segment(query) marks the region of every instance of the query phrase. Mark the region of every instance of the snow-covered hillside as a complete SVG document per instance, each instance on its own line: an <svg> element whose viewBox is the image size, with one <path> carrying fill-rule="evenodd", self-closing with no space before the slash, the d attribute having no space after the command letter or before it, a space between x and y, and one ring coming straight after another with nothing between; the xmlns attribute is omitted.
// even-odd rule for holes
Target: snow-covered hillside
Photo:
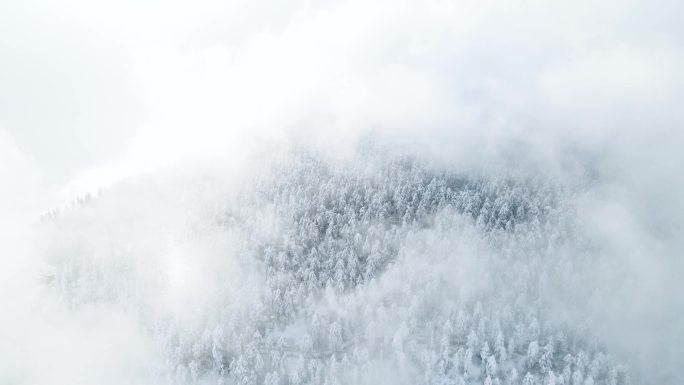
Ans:
<svg viewBox="0 0 684 385"><path fill-rule="evenodd" d="M0 0L0 385L684 385L684 0L127 0Z"/></svg>
<svg viewBox="0 0 684 385"><path fill-rule="evenodd" d="M589 176L562 177L502 172L458 174L414 157L367 151L351 160L332 161L316 152L298 151L272 162L260 162L248 175L229 180L218 175L141 178L120 184L44 218L39 226L48 238L42 253L52 269L43 276L45 294L76 312L104 308L133 317L150 340L155 359L143 371L168 383L234 384L627 384L640 383L643 374L629 364L639 358L604 336L604 309L632 276L586 226L581 211L595 181ZM668 376L668 363L661 361L658 376Z"/></svg>

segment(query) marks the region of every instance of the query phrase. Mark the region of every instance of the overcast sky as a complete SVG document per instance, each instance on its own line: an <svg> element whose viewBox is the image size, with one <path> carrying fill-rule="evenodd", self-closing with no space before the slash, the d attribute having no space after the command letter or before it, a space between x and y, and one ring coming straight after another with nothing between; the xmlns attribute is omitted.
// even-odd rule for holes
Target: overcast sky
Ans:
<svg viewBox="0 0 684 385"><path fill-rule="evenodd" d="M653 139L667 153L674 142L663 138L680 138L684 53L680 1L507 1L271 1L123 1L117 2L8 0L0 4L0 171L8 186L3 192L5 209L34 215L125 177L189 159L208 159L219 152L229 163L256 144L306 132L323 142L345 143L373 129L424 144L436 153L445 152L459 161L484 159L499 151L498 143L508 139L524 140L538 159L554 156L558 143L574 143L584 150L602 153L604 148L629 149ZM620 163L643 162L642 155L620 158Z"/></svg>
<svg viewBox="0 0 684 385"><path fill-rule="evenodd" d="M679 329L684 289L681 279L684 220L684 70L683 0L544 1L540 0L292 0L179 1L1 0L0 5L0 307L6 316L0 317L0 367L15 359L18 369L39 374L35 383L46 384L35 364L51 361L49 346L66 346L63 361L80 361L78 366L52 362L53 369L77 376L103 346L119 345L115 359L103 363L103 373L125 374L145 352L134 321L104 313L93 322L108 333L84 327L89 321L58 317L57 326L39 321L35 281L43 256L32 249L51 244L39 234L17 230L37 220L40 214L129 177L197 164L224 170L245 167L250 154L294 142L321 146L342 157L367 135L381 135L454 169L470 171L515 164L530 172L554 172L570 163L580 163L580 170L596 173L598 183L576 205L591 234L643 281L615 300L614 313L606 315L604 329L607 340L635 336L624 344L653 358L658 352L673 360L680 356L684 335ZM115 205L92 220L108 230L112 223L134 234L132 240L156 235L173 238L161 230L137 233L124 214L151 205L175 185L161 183L161 190L122 192ZM173 203L179 221L196 206ZM652 321L664 320L660 339L653 339ZM38 330L29 337L28 324Z"/></svg>

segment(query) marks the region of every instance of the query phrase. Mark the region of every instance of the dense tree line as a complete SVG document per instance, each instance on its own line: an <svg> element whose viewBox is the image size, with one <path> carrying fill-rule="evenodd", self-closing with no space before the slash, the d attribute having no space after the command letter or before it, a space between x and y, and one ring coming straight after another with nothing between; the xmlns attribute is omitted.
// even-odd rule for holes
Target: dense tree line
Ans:
<svg viewBox="0 0 684 385"><path fill-rule="evenodd" d="M575 298L591 294L581 281L591 270L592 244L573 220L573 190L549 178L517 178L487 175L452 175L408 158L367 156L352 164L336 164L306 152L257 173L222 203L208 207L193 229L201 234L208 228L228 240L235 260L213 262L215 276L205 277L219 293L211 308L202 312L190 322L183 321L187 315L154 311L156 305L145 302L155 288L154 263L132 262L145 257L145 250L116 245L102 250L104 254L129 254L131 258L92 258L85 249L71 243L68 255L55 258L56 272L50 284L73 306L108 300L137 310L166 356L166 373L171 383L192 383L203 379L228 384L348 384L381 383L389 372L398 383L453 384L630 384L629 372L611 358L604 346L581 325L560 323L553 302L564 296ZM265 212L278 224L276 234L264 234ZM228 266L240 273L224 284L221 268ZM56 212L45 221L69 221Z"/></svg>

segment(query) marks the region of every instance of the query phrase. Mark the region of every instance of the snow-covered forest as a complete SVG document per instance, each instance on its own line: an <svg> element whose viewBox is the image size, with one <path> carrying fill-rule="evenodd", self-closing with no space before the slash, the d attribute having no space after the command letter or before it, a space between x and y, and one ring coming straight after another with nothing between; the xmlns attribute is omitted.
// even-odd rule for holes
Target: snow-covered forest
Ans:
<svg viewBox="0 0 684 385"><path fill-rule="evenodd" d="M506 0L160 0L101 2L86 0L0 0L0 385L684 385L684 36L682 0Z"/></svg>
<svg viewBox="0 0 684 385"><path fill-rule="evenodd" d="M632 278L621 266L621 261L603 253L599 241L577 220L578 205L594 184L590 175L578 176L570 185L562 178L497 174L454 174L412 158L367 149L351 162L332 162L313 152L295 152L255 168L259 171L243 179L238 190L227 189L215 177L191 178L180 185L183 191L169 191L167 182L142 180L119 186L44 217L40 226L50 234L46 250L51 269L44 277L47 290L74 311L92 306L112 306L133 315L144 327L162 360L149 369L172 383L271 384L620 384L640 383L628 363L635 358L618 351L615 355L592 324L603 321L599 310ZM120 212L116 219L101 221L102 212ZM674 370L667 363L654 361L660 371ZM149 197L147 190L168 195ZM192 212L175 212L178 207Z"/></svg>

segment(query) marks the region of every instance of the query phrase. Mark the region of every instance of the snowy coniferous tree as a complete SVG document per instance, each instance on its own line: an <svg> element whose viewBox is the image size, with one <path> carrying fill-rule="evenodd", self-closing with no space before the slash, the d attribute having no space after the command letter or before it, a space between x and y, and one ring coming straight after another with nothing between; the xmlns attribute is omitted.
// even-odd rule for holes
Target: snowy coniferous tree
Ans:
<svg viewBox="0 0 684 385"><path fill-rule="evenodd" d="M466 348L463 360L463 364L464 374L466 378L470 378L475 372L475 369L473 365L473 352L470 348Z"/></svg>
<svg viewBox="0 0 684 385"><path fill-rule="evenodd" d="M474 351L478 346L478 337L476 333L475 333L472 329L468 335L466 345L469 350Z"/></svg>
<svg viewBox="0 0 684 385"><path fill-rule="evenodd" d="M491 376L495 376L497 373L498 369L498 365L496 359L494 355L490 355L486 360L485 367L486 373Z"/></svg>
<svg viewBox="0 0 684 385"><path fill-rule="evenodd" d="M512 336L508 339L507 354L512 355L516 352L516 350L517 344L516 346L517 341L514 336Z"/></svg>
<svg viewBox="0 0 684 385"><path fill-rule="evenodd" d="M545 373L549 372L552 368L553 362L553 346L550 342L542 348L542 353L538 361L541 373Z"/></svg>
<svg viewBox="0 0 684 385"><path fill-rule="evenodd" d="M495 354L498 361L502 363L505 362L508 358L508 353L506 348L504 344L504 339L503 332L499 331L496 338L494 349Z"/></svg>
<svg viewBox="0 0 684 385"><path fill-rule="evenodd" d="M338 351L342 346L342 331L340 326L337 321L333 321L329 329L329 345L330 349L334 352Z"/></svg>
<svg viewBox="0 0 684 385"><path fill-rule="evenodd" d="M463 347L459 347L456 352L451 359L451 365L456 373L462 374L464 369L463 368L463 358L465 354Z"/></svg>
<svg viewBox="0 0 684 385"><path fill-rule="evenodd" d="M490 351L489 342L485 341L482 346L479 355L482 363L485 364L487 360L490 355Z"/></svg>
<svg viewBox="0 0 684 385"><path fill-rule="evenodd" d="M522 381L522 385L536 385L536 380L534 375L529 372L527 372Z"/></svg>
<svg viewBox="0 0 684 385"><path fill-rule="evenodd" d="M280 379L279 374L275 371L267 373L264 379L264 385L280 385Z"/></svg>
<svg viewBox="0 0 684 385"><path fill-rule="evenodd" d="M509 373L508 376L508 384L517 384L517 383L519 376L517 369L514 367L512 368L511 368Z"/></svg>
<svg viewBox="0 0 684 385"><path fill-rule="evenodd" d="M600 369L604 365L604 361L606 358L604 354L600 352L598 352L594 357L590 364L589 363L588 373L591 377L595 378L599 376Z"/></svg>
<svg viewBox="0 0 684 385"><path fill-rule="evenodd" d="M578 368L573 372L572 377L572 385L583 385L583 375L580 369Z"/></svg>
<svg viewBox="0 0 684 385"><path fill-rule="evenodd" d="M589 360L587 354L582 350L581 349L577 355L576 361L576 365L579 370L583 371L586 369Z"/></svg>
<svg viewBox="0 0 684 385"><path fill-rule="evenodd" d="M291 371L289 377L289 385L301 385L302 383L298 370L295 369Z"/></svg>
<svg viewBox="0 0 684 385"><path fill-rule="evenodd" d="M528 369L533 367L535 364L539 355L539 346L537 342L538 341L532 341L529 345L527 351L526 364Z"/></svg>
<svg viewBox="0 0 684 385"><path fill-rule="evenodd" d="M395 351L400 352L404 351L403 350L403 343L404 339L408 334L408 329L405 323L403 322L402 322L397 330L394 335L392 341L392 345Z"/></svg>
<svg viewBox="0 0 684 385"><path fill-rule="evenodd" d="M618 383L618 373L616 368L614 367L610 369L610 370L607 377L607 385L617 385Z"/></svg>
<svg viewBox="0 0 684 385"><path fill-rule="evenodd" d="M557 381L555 373L553 371L549 371L547 374L545 385L557 385Z"/></svg>

